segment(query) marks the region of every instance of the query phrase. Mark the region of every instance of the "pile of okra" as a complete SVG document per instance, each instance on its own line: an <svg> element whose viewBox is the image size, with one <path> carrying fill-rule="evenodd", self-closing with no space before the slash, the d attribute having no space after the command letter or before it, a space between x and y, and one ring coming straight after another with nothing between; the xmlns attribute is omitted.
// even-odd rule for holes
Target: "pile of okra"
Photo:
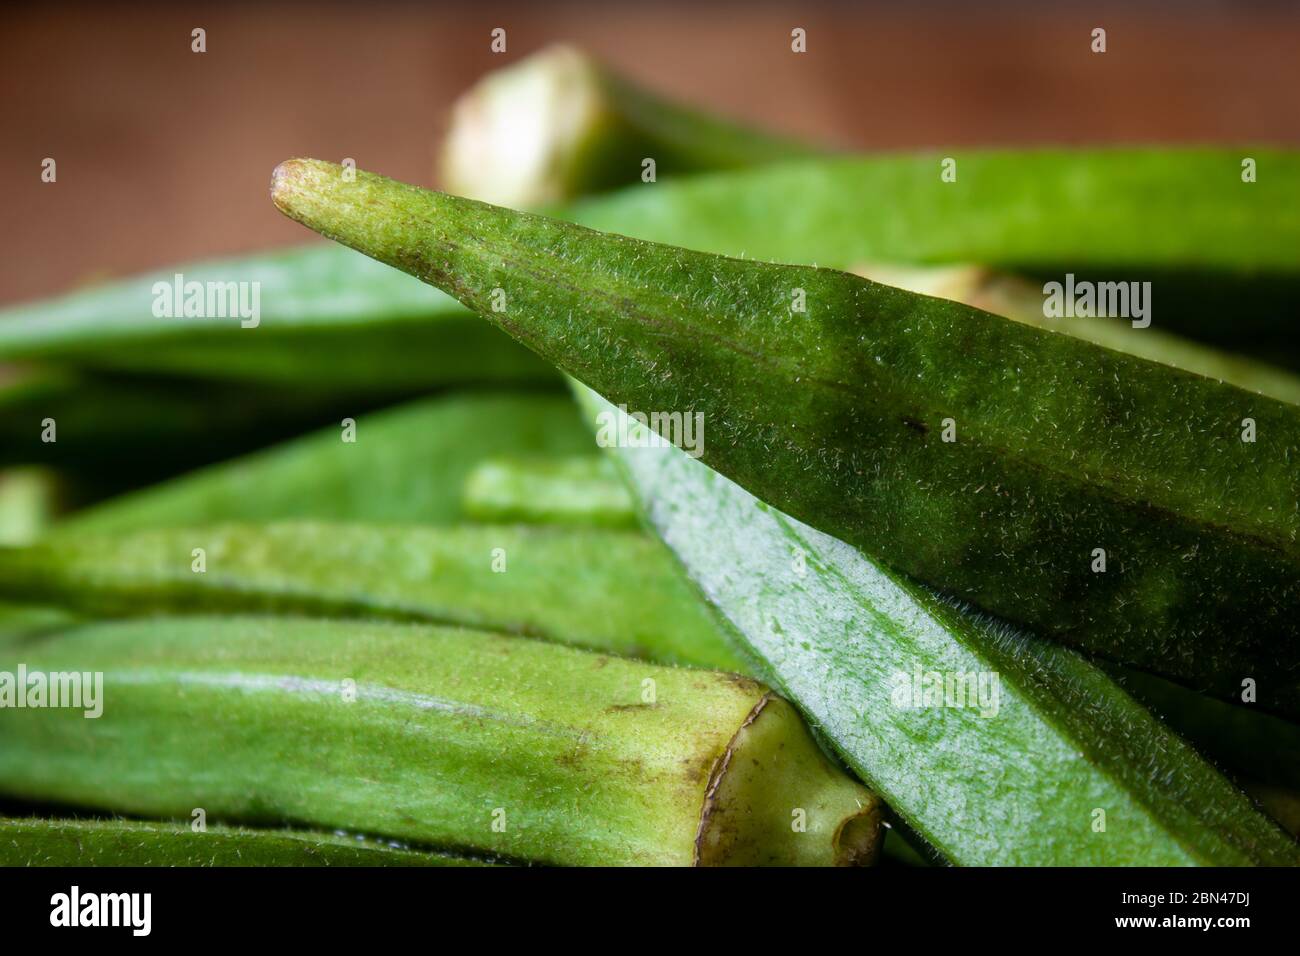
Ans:
<svg viewBox="0 0 1300 956"><path fill-rule="evenodd" d="M1300 862L1300 168L1300 153L1263 147L981 150L852 155L785 139L658 97L576 50L559 46L486 77L459 101L436 169L441 193L326 161L290 158L273 171L269 201L319 236L266 254L177 265L0 311L0 865L1285 865Z"/></svg>

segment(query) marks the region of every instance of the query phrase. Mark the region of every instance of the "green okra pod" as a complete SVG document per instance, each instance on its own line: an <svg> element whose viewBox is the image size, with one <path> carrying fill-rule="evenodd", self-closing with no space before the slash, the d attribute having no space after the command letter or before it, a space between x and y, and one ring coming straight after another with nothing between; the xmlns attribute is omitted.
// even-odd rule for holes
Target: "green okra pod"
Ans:
<svg viewBox="0 0 1300 956"><path fill-rule="evenodd" d="M1251 801L1098 668L1070 649L1038 640L941 596L761 502L730 481L672 447L621 447L616 453L647 518L708 598L731 623L733 637L849 765L918 833L954 863L981 865L1300 865L1300 847L1252 806ZM613 409L586 389L579 392L592 418Z"/></svg>
<svg viewBox="0 0 1300 956"><path fill-rule="evenodd" d="M158 613L251 612L418 621L476 627L673 664L739 670L743 665L660 543L640 534L614 530L478 526L431 528L333 523L289 522L263 526L233 525L150 530L127 534L68 534L22 549L0 549L0 597L61 607L87 616L118 617Z"/></svg>
<svg viewBox="0 0 1300 956"><path fill-rule="evenodd" d="M818 146L768 137L660 98L574 49L560 45L489 75L460 102L444 152L443 177L451 191L506 207L567 200L633 181L645 159L660 156L666 165L707 172L787 162L787 166L686 180L680 190L635 186L608 200L587 201L562 214L596 228L712 252L850 268L855 256L899 263L979 262L1056 279L1077 271L1081 280L1150 280L1159 290L1161 320L1177 330L1276 360L1300 361L1288 330L1300 306L1300 222L1295 214L1297 158L1295 151L1231 149L950 150L946 153L825 158ZM1085 319L1057 324L1086 338L1103 337L1102 342L1198 372L1201 358L1216 367L1235 365L1164 336L1116 336L1125 323ZM1259 189L1261 163L1272 178L1264 195ZM1044 300L1039 292L1032 307L1041 314Z"/></svg>
<svg viewBox="0 0 1300 956"><path fill-rule="evenodd" d="M514 458L484 460L469 473L463 489L463 512L473 521L627 528L637 527L635 507L629 494L605 456L583 455L539 460Z"/></svg>
<svg viewBox="0 0 1300 956"><path fill-rule="evenodd" d="M341 423L307 436L152 487L148 487L70 516L54 529L63 534L95 533L229 521L270 521L290 519L349 520L449 524L461 518L460 489L469 471L484 458L511 454L567 456L594 451L591 439L565 395L521 392L484 392L425 399L356 419L350 437Z"/></svg>
<svg viewBox="0 0 1300 956"><path fill-rule="evenodd" d="M1241 149L1104 150L956 151L958 181L940 181L942 154L904 154L810 160L635 186L569 207L561 214L593 228L725 255L853 269L867 263L972 263L1059 280L1071 272L1081 279L1152 281L1154 329L1195 335L1278 362L1300 363L1290 329L1300 301L1300 153L1278 150L1249 150L1261 173L1257 183L1240 181ZM208 261L180 270L194 279L252 278L262 282L264 314L256 330L198 320L153 319L148 310L151 284L172 277L176 269L0 311L0 360L22 359L223 379L314 385L326 380L348 388L419 387L476 377L500 381L545 374L544 367L498 336L476 343L485 334L453 299L336 247L314 245L247 258ZM1065 327L1098 325L1106 319L1057 319Z"/></svg>
<svg viewBox="0 0 1300 956"><path fill-rule="evenodd" d="M1177 732L1196 745L1201 752L1237 777L1284 789L1300 791L1300 725L1270 714L1208 698L1152 675L1125 668L1110 668L1117 682Z"/></svg>
<svg viewBox="0 0 1300 956"><path fill-rule="evenodd" d="M760 685L735 675L660 667L489 633L420 626L267 619L199 618L97 625L56 635L4 652L2 671L102 673L102 715L93 720L70 708L0 709L0 792L18 799L65 803L139 815L187 818L196 806L213 818L234 822L354 829L455 852L556 864L859 864L873 861L881 839L879 800L827 761L792 708Z"/></svg>
<svg viewBox="0 0 1300 956"><path fill-rule="evenodd" d="M1300 840L1300 792L1267 784L1248 781L1245 785L1246 790L1265 812L1294 837Z"/></svg>
<svg viewBox="0 0 1300 956"><path fill-rule="evenodd" d="M654 162L654 180L704 170L737 168L815 154L814 148L699 111L649 92L571 45L557 44L485 77L456 102L441 158L440 173L449 191L501 205L526 207L565 201L578 196L643 181L647 159Z"/></svg>
<svg viewBox="0 0 1300 956"><path fill-rule="evenodd" d="M249 866L472 866L484 864L472 858L406 849L399 844L340 835L297 830L267 830L214 825L198 831L189 824L113 819L0 818L0 866L72 867L95 866L183 866L188 867Z"/></svg>
<svg viewBox="0 0 1300 956"><path fill-rule="evenodd" d="M332 248L316 245L250 256L179 265L160 272L135 276L47 300L13 306L0 312L0 357L7 361L55 362L68 367L113 372L143 372L281 388L317 390L326 382L334 395L404 394L439 386L554 381L550 369L496 331L478 326L453 300L414 281L368 263L341 261ZM236 317L160 317L151 309L158 289L171 290L177 278L205 289L240 282L258 288L261 308L256 326L248 327Z"/></svg>
<svg viewBox="0 0 1300 956"><path fill-rule="evenodd" d="M0 465L38 466L57 469L68 477L68 498L75 501L115 493L137 484L155 481L275 442L341 417L371 410L377 399L356 400L334 394L320 384L293 390L269 386L218 384L196 387L193 383L159 378L95 374L29 368L0 371Z"/></svg>
<svg viewBox="0 0 1300 956"><path fill-rule="evenodd" d="M1295 238L1294 218L1268 219L1268 203L1242 190L1225 174L1241 170L1231 151L1174 151L1090 151L993 153L956 150L942 157L874 156L850 165L806 162L793 177L778 169L753 178L712 177L671 196L632 190L609 201L583 204L567 215L598 228L709 251L791 261L850 267L843 258L849 249L900 262L961 261L945 243L964 244L1004 266L1044 274L1081 268L1111 281L1115 270L1159 282L1162 311L1178 329L1269 358L1296 357L1285 330L1300 305L1296 255L1285 256L1274 278L1215 262L1219 238L1207 229L1184 261L1136 266L1112 248L1122 236L1090 235L1087 245L1049 254L1070 236L1044 235L1047 216L1090 216L1089 203L1107 211L1117 232L1140 233L1145 247L1169 245L1169 237L1153 235L1159 223L1181 235L1208 227L1219 216L1256 218L1256 225ZM632 181L646 158L661 157L673 168L714 171L816 157L826 151L716 121L650 93L573 48L558 46L491 74L460 101L444 151L443 178L450 191L503 206L526 207L572 199ZM1050 322L1054 329L1248 387L1296 401L1300 385L1260 363L1219 355L1158 331L1126 336L1127 321L1083 320ZM1042 319L1043 295L1034 284L1024 283L1030 309L1028 320ZM1267 165L1285 177L1295 173L1295 155L1271 154ZM975 192L955 188L968 170L972 158L979 181ZM1240 317L1244 298L1256 300L1245 336ZM1025 208L1025 177L1037 178L1032 206ZM1039 240L1032 249L1015 244L1027 229ZM1232 306L1237 321L1223 323L1224 305ZM933 174L951 163L951 183ZM540 111L554 112L557 122L537 122ZM765 190L757 184L768 174L776 181ZM1295 199L1290 183L1282 183L1285 198ZM673 220L679 214L691 221L689 229Z"/></svg>
<svg viewBox="0 0 1300 956"><path fill-rule="evenodd" d="M809 160L704 176L662 186L633 188L575 204L560 214L591 228L732 256L851 269L863 263L974 264L1033 277L1046 294L1047 284L1150 283L1147 318L1125 317L1171 332L1296 367L1300 358L1291 329L1300 308L1300 151L1242 148L965 150ZM1271 172L1270 181L1245 182L1242 166L1246 159ZM940 176L949 160L957 179L945 183ZM1062 323L1098 323L1098 318L1062 318Z"/></svg>
<svg viewBox="0 0 1300 956"><path fill-rule="evenodd" d="M0 600L0 643L15 643L31 636L50 631L67 628L80 621L77 615L65 608L45 606L28 602L11 602Z"/></svg>
<svg viewBox="0 0 1300 956"><path fill-rule="evenodd" d="M925 266L900 266L896 264L868 263L850 270L874 281L920 293L966 303L984 311L1085 340L1104 347L1188 371L1293 404L1300 404L1300 376L1261 361L1208 347L1191 340L1152 328L1134 328L1130 323L1105 319L1053 319L1043 315L1043 296L1036 286L1021 277L973 265Z"/></svg>
<svg viewBox="0 0 1300 956"><path fill-rule="evenodd" d="M1300 701L1300 408L1186 372L978 311L834 271L739 260L656 245L419 189L361 172L353 181L329 163L295 159L277 168L271 194L282 211L313 229L447 289L563 369L612 399L658 417L661 428L706 422L697 452L712 466L770 503L930 584L1000 615L1105 657L1172 676L1199 689L1234 697L1248 681L1267 708L1298 713Z"/></svg>

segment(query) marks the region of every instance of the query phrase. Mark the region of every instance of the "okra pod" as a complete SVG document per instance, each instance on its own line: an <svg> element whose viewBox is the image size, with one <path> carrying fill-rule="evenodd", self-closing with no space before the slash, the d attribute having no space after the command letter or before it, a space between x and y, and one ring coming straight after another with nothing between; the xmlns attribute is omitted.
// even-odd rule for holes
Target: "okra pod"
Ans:
<svg viewBox="0 0 1300 956"><path fill-rule="evenodd" d="M314 245L253 256L184 264L0 311L0 360L57 363L70 367L112 372L141 372L317 391L326 382L335 395L394 394L450 385L554 381L549 368L495 330L480 328L451 298L371 263L343 260L328 246ZM207 290L239 284L259 290L256 322L233 315L205 315ZM177 310L187 303L190 287L204 297L197 317L158 315L153 308L161 295Z"/></svg>
<svg viewBox="0 0 1300 956"><path fill-rule="evenodd" d="M11 602L0 600L0 643L15 643L35 635L69 627L78 622L77 615L65 608L45 606L28 602Z"/></svg>
<svg viewBox="0 0 1300 956"><path fill-rule="evenodd" d="M595 454L538 460L514 458L484 460L469 473L463 489L463 512L473 521L625 528L637 527L635 507L629 494L606 457Z"/></svg>
<svg viewBox="0 0 1300 956"><path fill-rule="evenodd" d="M148 821L82 819L0 818L0 866L76 867L89 866L183 866L187 867L248 866L480 866L482 862L445 853L416 852L396 844L341 835L297 830L267 830L213 825L197 831L191 825Z"/></svg>
<svg viewBox="0 0 1300 956"><path fill-rule="evenodd" d="M483 458L507 454L570 455L593 450L592 439L563 394L471 393L421 400L353 420L352 430L343 422L294 441L132 493L71 516L54 528L60 534L94 533L231 521L270 521L290 519L353 520L447 524L461 518L460 489L470 469Z"/></svg>
<svg viewBox="0 0 1300 956"><path fill-rule="evenodd" d="M616 451L646 517L708 598L731 623L733 635L760 666L760 673L796 705L837 752L912 828L953 862L971 865L1300 865L1300 847L1254 808L1248 799L1099 669L1068 648L1039 641L931 591L869 559L863 553L783 514L676 448L632 446ZM580 393L592 417L617 411L584 389Z"/></svg>
<svg viewBox="0 0 1300 956"><path fill-rule="evenodd" d="M1300 725L1263 712L1204 697L1163 679L1126 668L1107 668L1122 687L1217 764L1244 780L1251 780L1284 789L1300 791Z"/></svg>
<svg viewBox="0 0 1300 956"><path fill-rule="evenodd" d="M949 155L878 156L813 161L827 152L811 144L769 138L660 98L570 47L555 47L489 75L459 103L446 148L442 170L450 191L503 206L523 207L572 199L633 181L647 158L664 157L657 167L715 171L804 159L798 168L763 170L751 177L713 176L668 193L632 187L608 202L596 200L562 213L595 228L720 253L850 268L849 250L865 258L914 263L979 261L1059 280L1065 271L1081 271L1080 279L1138 279L1159 287L1162 317L1175 329L1237 349L1252 349L1271 361L1300 361L1288 330L1300 304L1300 220L1295 217L1297 154L1250 148L1206 150L949 151ZM1102 320L1056 323L1071 332L1115 346L1206 374L1197 364L1204 357L1212 367L1233 364L1163 335L1121 337L1124 323ZM1256 251L1222 247L1225 229L1241 228L1249 218ZM1280 178L1269 190L1284 206L1274 214L1270 198L1254 194L1260 162ZM1265 267L1256 252L1272 238L1283 243ZM1042 315L1043 295L1031 285L1034 309ZM556 122L538 122L542 112L555 113Z"/></svg>
<svg viewBox="0 0 1300 956"><path fill-rule="evenodd" d="M433 528L294 522L260 526L234 525L150 530L127 534L66 534L26 548L0 550L0 597L61 607L87 616L118 617L160 613L253 612L416 621L477 627L673 664L739 670L743 665L660 543L637 533L615 530L478 526Z"/></svg>
<svg viewBox="0 0 1300 956"><path fill-rule="evenodd" d="M815 148L711 115L647 91L571 45L556 44L484 78L457 101L441 158L440 173L449 191L501 205L523 207L554 203L644 180L647 160L653 160L654 181L696 171L736 168L815 154Z"/></svg>
<svg viewBox="0 0 1300 956"><path fill-rule="evenodd" d="M1282 828L1296 838L1300 840L1300 792L1267 784L1248 782L1245 789L1269 816L1276 820Z"/></svg>
<svg viewBox="0 0 1300 956"><path fill-rule="evenodd" d="M1202 690L1235 697L1245 684L1270 709L1300 713L1300 468L1300 408L1209 379L979 311L833 271L732 259L647 243L411 187L363 172L351 179L329 163L295 159L277 168L271 194L282 211L313 229L447 289L553 363L613 400L653 415L669 439L686 439L685 422L698 423L696 455L762 499L919 579L990 611L1105 657L1171 676Z"/></svg>
<svg viewBox="0 0 1300 956"><path fill-rule="evenodd" d="M16 799L52 801L138 815L188 819L195 807L225 821L354 829L448 851L553 864L843 864L872 862L881 840L879 800L827 761L792 707L751 680L721 673L663 668L517 638L434 627L314 621L197 618L97 625L52 636L5 657L3 671L103 673L102 715L87 720L79 710L26 708L0 710L0 790Z"/></svg>
<svg viewBox="0 0 1300 956"><path fill-rule="evenodd" d="M1215 379L1292 404L1300 404L1300 376L1264 362L1212 348L1156 328L1134 328L1130 323L1105 319L1065 320L1044 316L1042 292L1024 278L972 265L930 266L900 266L896 264L869 263L850 270L868 279L914 292L962 302L991 313L1078 338L1111 349Z"/></svg>
<svg viewBox="0 0 1300 956"><path fill-rule="evenodd" d="M819 159L699 176L678 183L628 189L574 204L558 214L591 228L725 255L848 269L869 261L918 264L971 263L1033 277L1046 294L1045 282L1074 283L1078 290L1104 283L1148 283L1151 327L1296 367L1300 357L1291 329L1300 307L1300 151L1244 147L1203 149L1113 148L1094 149L974 150ZM1271 171L1269 180L1245 181L1243 163ZM1067 318L1061 322L1098 323L1105 319ZM956 177L943 182L945 167Z"/></svg>
<svg viewBox="0 0 1300 956"><path fill-rule="evenodd" d="M1191 334L1279 362L1300 363L1290 331L1300 294L1300 152L1249 149L1261 172L1257 183L1239 179L1243 150L1108 150L954 151L959 178L942 182L942 154L908 154L809 160L635 186L562 209L559 214L594 228L725 255L853 269L865 263L971 263L1063 281L1067 271L1081 279L1152 281L1155 329ZM149 290L179 270L129 279L55 299L0 310L0 360L21 358L74 365L178 373L196 377L302 384L425 386L479 376L498 381L546 373L498 336L475 344L471 319L451 298L335 247L314 245L241 259L214 260L179 269L188 280L260 280L265 308L259 328L243 330L235 320L214 329L208 320L151 318ZM1062 324L1100 325L1105 319L1061 319Z"/></svg>
<svg viewBox="0 0 1300 956"><path fill-rule="evenodd" d="M0 465L54 467L69 478L69 497L75 500L98 497L143 483L157 481L297 434L343 416L369 411L377 399L358 400L333 394L319 383L298 389L215 383L198 389L192 384L157 378L77 373L64 370L24 369L13 373L0 387Z"/></svg>

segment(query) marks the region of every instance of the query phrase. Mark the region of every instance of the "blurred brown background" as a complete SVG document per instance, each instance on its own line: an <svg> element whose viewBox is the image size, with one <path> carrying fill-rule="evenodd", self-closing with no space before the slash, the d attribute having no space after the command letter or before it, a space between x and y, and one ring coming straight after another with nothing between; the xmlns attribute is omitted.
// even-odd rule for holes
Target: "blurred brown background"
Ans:
<svg viewBox="0 0 1300 956"><path fill-rule="evenodd" d="M77 283L189 259L304 241L306 232L277 214L265 196L271 168L287 156L354 157L359 165L408 181L431 183L433 149L454 97L482 74L559 39L577 42L656 88L796 134L864 148L984 144L1118 142L1260 142L1300 145L1300 4L1202 3L1057 5L1028 3L634 4L371 3L357 2L244 6L189 4L74 6L40 4L9 11L0 38L0 181L5 184L0 304L61 290ZM808 53L792 55L788 38L794 25L808 30ZM1100 25L1108 31L1108 53L1090 53L1090 31ZM490 30L508 30L507 54L489 52ZM57 159L58 183L40 182L41 160ZM192 28L207 29L207 53L190 52Z"/></svg>

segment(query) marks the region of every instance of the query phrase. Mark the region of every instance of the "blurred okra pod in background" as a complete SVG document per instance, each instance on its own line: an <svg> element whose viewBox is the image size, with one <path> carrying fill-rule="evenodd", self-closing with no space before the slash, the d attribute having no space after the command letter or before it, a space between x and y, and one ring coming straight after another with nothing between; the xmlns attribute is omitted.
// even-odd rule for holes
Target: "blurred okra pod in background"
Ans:
<svg viewBox="0 0 1300 956"><path fill-rule="evenodd" d="M23 549L0 549L0 597L62 607L89 617L126 617L158 613L255 612L414 621L477 627L671 664L739 670L743 665L660 543L641 534L618 530L493 526L432 528L296 522L261 526L243 525L159 529L116 535L68 534Z"/></svg>
<svg viewBox="0 0 1300 956"><path fill-rule="evenodd" d="M450 191L499 205L523 207L551 204L629 184L709 170L736 168L814 155L815 148L700 111L646 90L574 47L556 44L506 68L491 72L457 101L442 152L439 174ZM646 159L654 162L654 179L643 180Z"/></svg>

